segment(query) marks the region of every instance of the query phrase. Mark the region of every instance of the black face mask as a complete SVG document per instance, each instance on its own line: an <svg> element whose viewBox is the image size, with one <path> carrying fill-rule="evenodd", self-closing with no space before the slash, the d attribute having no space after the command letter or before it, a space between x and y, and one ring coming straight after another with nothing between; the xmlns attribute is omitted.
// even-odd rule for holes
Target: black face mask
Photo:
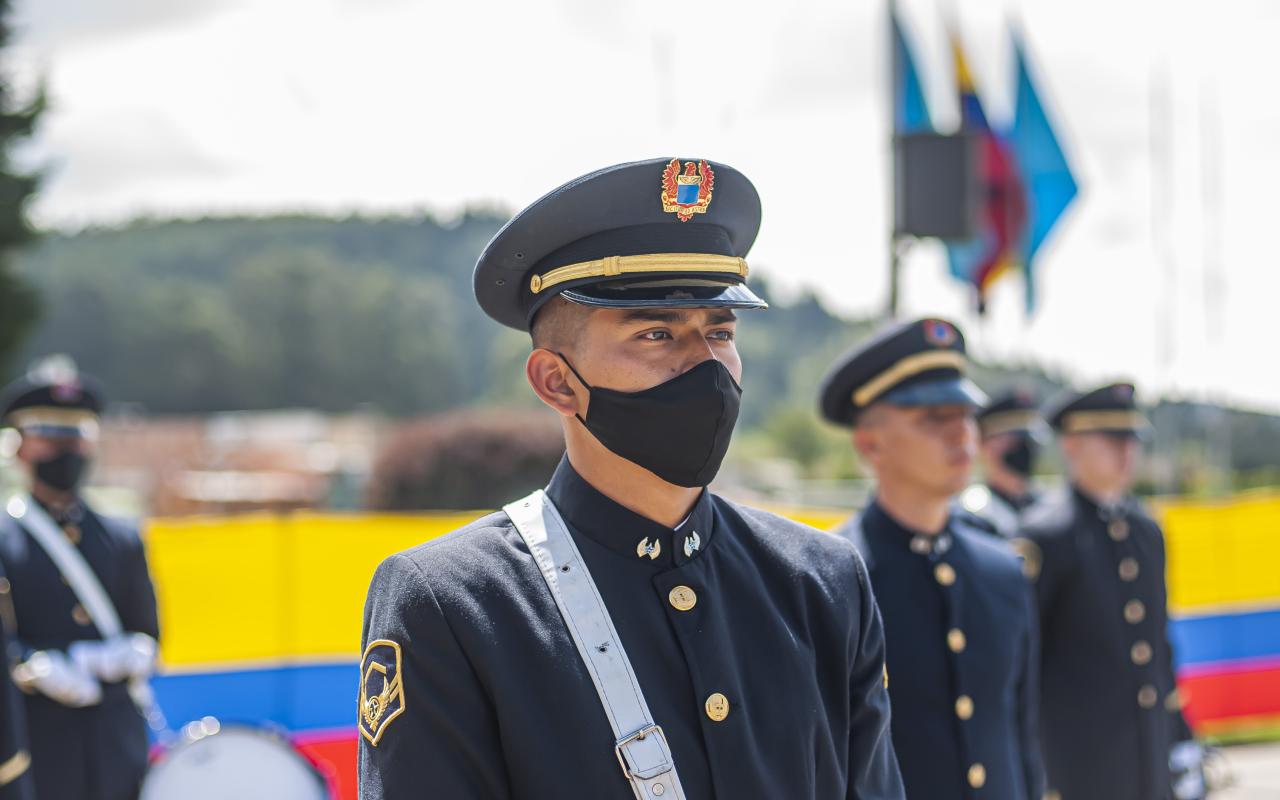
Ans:
<svg viewBox="0 0 1280 800"><path fill-rule="evenodd" d="M583 424L604 446L617 455L648 470L669 483L690 488L704 487L715 477L727 451L739 411L742 390L722 363L710 358L675 378L648 389L630 393L590 386L562 353L562 358L590 393L586 418L576 415Z"/></svg>
<svg viewBox="0 0 1280 800"><path fill-rule="evenodd" d="M35 463L34 468L35 477L41 482L56 490L63 491L72 491L78 487L87 469L88 459L79 451L69 450L60 453L50 458Z"/></svg>
<svg viewBox="0 0 1280 800"><path fill-rule="evenodd" d="M1019 435L1014 443L1001 454L1001 461L1013 472L1025 478L1031 475L1036 457L1040 448L1031 435Z"/></svg>

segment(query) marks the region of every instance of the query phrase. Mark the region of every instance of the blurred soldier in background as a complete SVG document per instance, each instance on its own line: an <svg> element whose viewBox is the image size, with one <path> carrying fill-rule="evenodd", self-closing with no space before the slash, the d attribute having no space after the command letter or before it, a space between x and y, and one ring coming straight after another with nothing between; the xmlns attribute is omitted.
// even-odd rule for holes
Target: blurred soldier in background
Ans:
<svg viewBox="0 0 1280 800"><path fill-rule="evenodd" d="M877 488L873 503L839 532L853 540L865 559L884 622L892 715L892 735L908 797L920 800L965 800L984 796L1004 800L1040 800L1045 783L1037 739L1038 674L1034 600L1013 553L988 530L976 527L970 515L953 507L953 500L969 480L975 449L974 409L987 399L964 375L967 363L964 339L956 328L943 320L929 319L890 327L840 360L824 380L820 408L828 421L853 428L853 441L861 461L875 473Z"/></svg>
<svg viewBox="0 0 1280 800"><path fill-rule="evenodd" d="M969 487L961 496L962 507L986 520L1002 537L1014 537L1017 532L1019 515L1035 501L1036 495L1031 485L1031 478L1038 453L1044 424L1040 416L1034 396L1026 390L1015 390L995 398L979 411L976 416L980 437L978 456L984 483Z"/></svg>
<svg viewBox="0 0 1280 800"><path fill-rule="evenodd" d="M12 680L10 671L16 654L13 637L15 618L11 594L11 585L4 571L3 560L0 560L0 800L34 800L34 789L30 767L31 759L28 747L22 698Z"/></svg>
<svg viewBox="0 0 1280 800"><path fill-rule="evenodd" d="M1042 739L1052 797L1074 800L1188 800L1203 797L1202 754L1183 718L1174 675L1172 650L1168 642L1164 539L1160 528L1131 495L1141 446L1138 438L1149 425L1135 405L1133 385L1119 382L1082 394L1069 393L1056 401L1045 415L1058 438L1071 484L1025 512L1018 546L1038 594L1042 644Z"/></svg>
<svg viewBox="0 0 1280 800"><path fill-rule="evenodd" d="M0 399L0 423L16 429L21 438L15 455L29 477L29 492L10 499L0 517L0 555L8 570L20 658L13 678L28 695L25 704L33 772L38 797L60 800L123 800L136 797L148 758L147 726L137 704L146 705L147 680L154 663L158 630L156 602L139 534L133 526L97 515L78 492L95 449L100 393L66 361L50 360L6 388Z"/></svg>

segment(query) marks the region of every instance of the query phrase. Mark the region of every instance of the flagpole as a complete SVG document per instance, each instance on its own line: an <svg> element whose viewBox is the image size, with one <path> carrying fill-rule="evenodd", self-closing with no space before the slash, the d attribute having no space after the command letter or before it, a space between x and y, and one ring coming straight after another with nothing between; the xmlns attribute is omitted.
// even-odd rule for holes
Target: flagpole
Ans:
<svg viewBox="0 0 1280 800"><path fill-rule="evenodd" d="M1155 412L1164 419L1156 419L1154 434L1154 448L1157 458L1163 460L1164 464L1157 463L1156 485L1161 494L1170 495L1177 487L1177 432L1172 429L1172 420L1176 415L1158 412L1173 390L1173 367L1175 360L1177 277L1176 255L1171 248L1170 235L1172 211L1173 181L1171 135L1172 102L1168 80L1162 64L1155 64L1152 69L1149 86L1149 128L1152 244L1162 281L1157 309L1156 332L1156 358L1159 387Z"/></svg>
<svg viewBox="0 0 1280 800"><path fill-rule="evenodd" d="M1204 319L1211 391L1208 396L1212 409L1207 437L1208 462L1216 474L1210 475L1211 491L1219 495L1231 490L1233 483L1233 466L1231 435L1231 416L1225 406L1228 401L1220 389L1226 385L1222 356L1226 275L1222 255L1222 194L1223 188L1221 130L1222 123L1216 83L1211 77L1205 77L1201 85L1200 112L1202 218L1204 227L1202 237Z"/></svg>
<svg viewBox="0 0 1280 800"><path fill-rule="evenodd" d="M890 68L887 94L890 126L889 157L890 203L889 226L888 300L885 315L887 321L896 318L899 306L899 286L901 263L901 255L899 251L899 238L896 230L898 170L896 153L897 125L896 90L903 73L904 66L901 61L896 40L895 23L897 12L897 0L887 0L887 19Z"/></svg>

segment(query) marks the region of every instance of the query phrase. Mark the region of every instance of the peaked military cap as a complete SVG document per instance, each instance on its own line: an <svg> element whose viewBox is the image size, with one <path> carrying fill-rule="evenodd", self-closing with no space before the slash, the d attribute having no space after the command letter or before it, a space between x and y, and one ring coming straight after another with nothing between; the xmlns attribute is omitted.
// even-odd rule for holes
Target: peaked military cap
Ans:
<svg viewBox="0 0 1280 800"><path fill-rule="evenodd" d="M0 391L0 427L10 427L50 436L68 436L91 435L96 432L97 420L102 408L101 392L96 381L78 372L71 360L64 357L53 357L38 363L27 373Z"/></svg>
<svg viewBox="0 0 1280 800"><path fill-rule="evenodd" d="M837 362L823 379L820 390L820 405L823 416L833 423L850 427L867 407L878 402L907 407L960 404L981 407L988 399L965 375L967 360L963 334L952 324L941 319L927 318L890 326L855 348Z"/></svg>
<svg viewBox="0 0 1280 800"><path fill-rule="evenodd" d="M1031 391L1023 388L1017 388L996 396L976 413L976 420L983 438L1010 433L1023 433L1035 436L1043 434L1044 425L1035 396Z"/></svg>
<svg viewBox="0 0 1280 800"><path fill-rule="evenodd" d="M1107 385L1084 393L1066 392L1054 400L1047 409L1045 415L1054 431L1060 434L1095 432L1137 436L1144 435L1150 428L1149 422L1136 405L1134 386L1130 383L1122 382Z"/></svg>
<svg viewBox="0 0 1280 800"><path fill-rule="evenodd" d="M767 304L745 286L748 269L745 258L759 230L761 211L759 196L750 181L733 167L700 159L651 159L612 166L584 175L550 192L513 217L487 245L476 264L473 287L480 306L492 318L515 329L528 330L537 311L556 295L583 305L614 308L687 307L767 308Z"/></svg>

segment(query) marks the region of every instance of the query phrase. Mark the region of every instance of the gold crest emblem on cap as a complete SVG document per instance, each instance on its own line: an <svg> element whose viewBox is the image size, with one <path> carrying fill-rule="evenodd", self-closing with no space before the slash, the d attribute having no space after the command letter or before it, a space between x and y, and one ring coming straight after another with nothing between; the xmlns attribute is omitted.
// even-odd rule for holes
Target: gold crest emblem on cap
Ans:
<svg viewBox="0 0 1280 800"><path fill-rule="evenodd" d="M371 745L376 747L391 722L405 711L403 685L401 651L399 644L389 640L381 639L368 643L361 665L361 682L358 713L358 725L361 734Z"/></svg>
<svg viewBox="0 0 1280 800"><path fill-rule="evenodd" d="M682 172L680 159L674 157L665 168L662 177L661 202L665 213L675 213L681 222L686 222L695 214L705 213L711 201L714 184L714 172L705 160L684 162Z"/></svg>

